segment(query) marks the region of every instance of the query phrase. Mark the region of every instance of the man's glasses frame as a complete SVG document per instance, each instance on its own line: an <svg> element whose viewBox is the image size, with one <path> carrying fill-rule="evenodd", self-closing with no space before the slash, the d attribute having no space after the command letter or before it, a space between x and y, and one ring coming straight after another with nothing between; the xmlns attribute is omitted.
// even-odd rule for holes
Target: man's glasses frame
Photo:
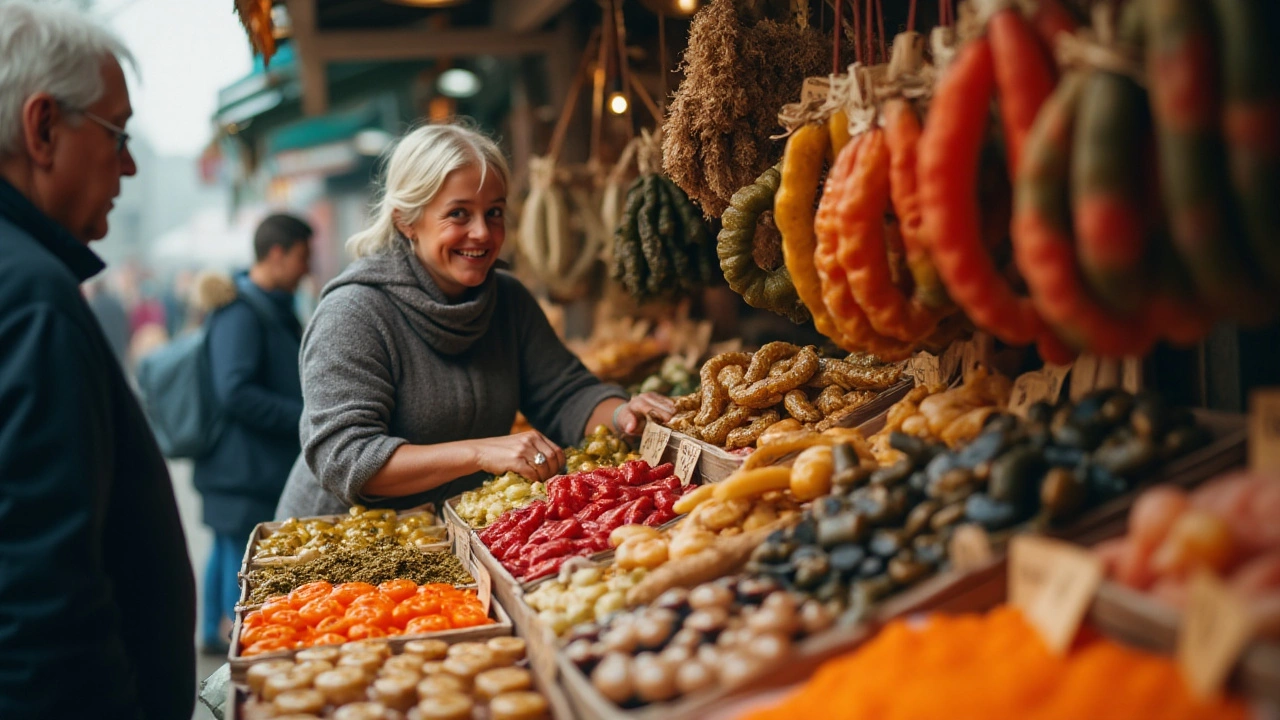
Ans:
<svg viewBox="0 0 1280 720"><path fill-rule="evenodd" d="M115 139L116 149L117 154L122 154L126 149L131 138L130 134L122 128L91 112L86 110L78 110L77 112L83 115L103 128L113 135Z"/></svg>

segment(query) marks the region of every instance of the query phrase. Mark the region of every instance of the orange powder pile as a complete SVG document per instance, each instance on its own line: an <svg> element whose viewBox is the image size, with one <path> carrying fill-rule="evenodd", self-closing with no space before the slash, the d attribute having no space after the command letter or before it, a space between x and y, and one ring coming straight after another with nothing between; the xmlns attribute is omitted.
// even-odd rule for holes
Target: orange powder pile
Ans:
<svg viewBox="0 0 1280 720"><path fill-rule="evenodd" d="M1065 659L1052 655L1018 610L1005 606L984 615L933 616L921 627L912 627L902 620L893 622L860 650L824 664L814 678L775 707L746 715L742 720L790 720L797 718L877 720L989 720L993 718L1016 718L1020 720L1086 720L1150 718L1165 720L1244 720L1249 714L1243 703L1224 700L1198 702L1190 696L1172 660L1143 653L1099 637L1081 639Z"/></svg>

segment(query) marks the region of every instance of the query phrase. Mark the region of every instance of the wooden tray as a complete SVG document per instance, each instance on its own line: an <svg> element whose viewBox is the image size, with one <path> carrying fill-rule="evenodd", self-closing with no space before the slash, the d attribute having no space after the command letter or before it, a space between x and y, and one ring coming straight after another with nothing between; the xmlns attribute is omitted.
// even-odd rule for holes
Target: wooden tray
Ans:
<svg viewBox="0 0 1280 720"><path fill-rule="evenodd" d="M1148 596L1118 583L1107 581L1100 587L1089 614L1090 621L1107 635L1127 644L1157 653L1169 655L1175 653L1180 617L1179 611L1155 600ZM1246 648L1231 679L1231 686L1250 697L1262 698L1280 705L1280 643L1255 641Z"/></svg>
<svg viewBox="0 0 1280 720"><path fill-rule="evenodd" d="M409 640L429 638L441 639L451 643L467 640L480 640L500 636L513 635L513 623L499 596L497 584L490 577L489 582L493 590L493 598L490 604L489 617L496 622L483 626L443 631L435 633L396 636L387 639L396 652ZM249 666L261 661L293 657L297 650L287 650L261 654L246 658L239 655L242 623L247 610L241 608L236 613L228 656L233 680L240 680ZM471 552L470 537L459 535L454 547L466 548L461 552L455 552L463 566L479 584L483 582L482 576L488 577L488 569L476 560ZM243 605L248 590L246 581L241 582L241 602ZM451 528L450 537L456 537Z"/></svg>
<svg viewBox="0 0 1280 720"><path fill-rule="evenodd" d="M528 667L533 675L535 688L547 699L553 720L572 720L576 717L564 691L554 677L549 678L541 673L534 664L532 655L527 653L527 659L520 665ZM228 684L228 694L227 713L224 720L244 720L244 706L252 696L248 686L241 677ZM454 638L440 637L450 643L461 642L470 638ZM399 654L404 643L393 646L393 654Z"/></svg>
<svg viewBox="0 0 1280 720"><path fill-rule="evenodd" d="M659 462L675 462L681 446L687 443L698 445L702 451L694 473L693 482L714 483L722 480L740 467L749 455L740 455L694 438L684 433L673 430ZM907 378L881 392L874 398L837 423L839 427L861 427L879 418L882 427L884 417L890 407L907 394L914 385L911 379ZM795 456L792 454L779 459L778 463L783 463Z"/></svg>
<svg viewBox="0 0 1280 720"><path fill-rule="evenodd" d="M276 563L252 560L259 542L277 531L285 523L281 521L272 521L257 524L251 532L242 561L240 571L241 577L250 570ZM433 525L443 526L443 520L440 514L435 512L434 504L428 503L397 513L399 518L415 516L431 513L436 517ZM300 518L300 520L322 520L334 523L346 518L346 514Z"/></svg>
<svg viewBox="0 0 1280 720"><path fill-rule="evenodd" d="M856 648L889 619L924 611L973 612L985 610L1005 600L1007 578L1005 547L1012 533L1003 533L992 539L995 556L989 564L967 573L947 570L878 603L861 621L849 626L839 626L799 642L789 657L763 670L747 684L751 688L722 688L668 702L631 710L621 709L595 691L588 678L561 654L560 675L571 702L582 717L616 720L659 720L697 717L731 698L793 683L812 675L823 661ZM1245 461L1245 416L1205 411L1196 413L1198 421L1212 433L1211 443L1172 462L1133 491L1089 511L1067 527L1047 534L1078 543L1091 544L1121 535L1126 528L1128 510L1142 486L1168 481L1188 488Z"/></svg>

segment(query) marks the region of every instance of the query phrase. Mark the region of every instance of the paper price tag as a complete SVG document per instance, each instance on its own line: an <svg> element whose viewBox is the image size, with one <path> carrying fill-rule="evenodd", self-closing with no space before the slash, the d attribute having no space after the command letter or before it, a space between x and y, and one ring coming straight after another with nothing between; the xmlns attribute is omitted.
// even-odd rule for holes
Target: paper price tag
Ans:
<svg viewBox="0 0 1280 720"><path fill-rule="evenodd" d="M1062 654L1068 649L1103 578L1102 562L1089 551L1063 542L1035 536L1018 536L1011 542L1009 554L1009 602L1022 610L1028 621L1039 631L1049 648L1055 653Z"/></svg>
<svg viewBox="0 0 1280 720"><path fill-rule="evenodd" d="M994 556L989 535L980 525L972 524L965 524L956 528L949 544L949 556L955 569L961 572L971 572L986 566L993 561Z"/></svg>
<svg viewBox="0 0 1280 720"><path fill-rule="evenodd" d="M1252 634L1251 614L1247 605L1210 573L1202 570L1192 577L1188 589L1188 603L1178 635L1176 655L1177 663L1192 692L1200 698L1208 698L1217 694Z"/></svg>
<svg viewBox="0 0 1280 720"><path fill-rule="evenodd" d="M1041 400L1049 401L1052 389L1050 381L1039 371L1032 371L1019 376L1015 381L1010 395L1009 411L1021 417L1025 417L1030 406Z"/></svg>
<svg viewBox="0 0 1280 720"><path fill-rule="evenodd" d="M646 425L642 437L640 450L641 458L651 466L659 465L664 452L670 439L672 430L659 424L655 421L650 420Z"/></svg>
<svg viewBox="0 0 1280 720"><path fill-rule="evenodd" d="M1250 394L1248 428L1249 467L1255 472L1271 474L1280 473L1280 388L1265 388L1255 390Z"/></svg>
<svg viewBox="0 0 1280 720"><path fill-rule="evenodd" d="M908 362L908 370L915 380L916 386L932 386L940 384L944 381L943 378L940 358L930 353L924 352L918 352Z"/></svg>
<svg viewBox="0 0 1280 720"><path fill-rule="evenodd" d="M993 340L991 336L984 333L976 333L971 340L960 345L960 360L961 376L966 383L981 368L989 363L993 348Z"/></svg>
<svg viewBox="0 0 1280 720"><path fill-rule="evenodd" d="M679 448L674 469L676 476L680 478L682 485L687 485L691 482L703 449L694 442L684 441Z"/></svg>
<svg viewBox="0 0 1280 720"><path fill-rule="evenodd" d="M817 102L821 102L825 101L830 93L831 83L829 77L825 76L807 77L803 82L801 92L801 103L807 103L812 101Z"/></svg>
<svg viewBox="0 0 1280 720"><path fill-rule="evenodd" d="M476 563L475 566L475 579L477 583L477 596L486 615L489 613L492 599L492 579L490 574L487 569L481 564Z"/></svg>

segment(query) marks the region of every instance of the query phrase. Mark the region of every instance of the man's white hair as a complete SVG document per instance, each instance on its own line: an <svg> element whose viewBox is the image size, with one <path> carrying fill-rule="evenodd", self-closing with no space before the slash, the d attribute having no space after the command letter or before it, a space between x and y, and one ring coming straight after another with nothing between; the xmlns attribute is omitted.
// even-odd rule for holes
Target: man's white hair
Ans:
<svg viewBox="0 0 1280 720"><path fill-rule="evenodd" d="M54 3L35 4L24 0L9 1L0 0L0 157L8 157L18 152L22 144L22 107L33 94L46 92L70 110L83 110L98 100L104 92L101 70L102 62L109 57L135 67L133 56L117 37L80 12Z"/></svg>

